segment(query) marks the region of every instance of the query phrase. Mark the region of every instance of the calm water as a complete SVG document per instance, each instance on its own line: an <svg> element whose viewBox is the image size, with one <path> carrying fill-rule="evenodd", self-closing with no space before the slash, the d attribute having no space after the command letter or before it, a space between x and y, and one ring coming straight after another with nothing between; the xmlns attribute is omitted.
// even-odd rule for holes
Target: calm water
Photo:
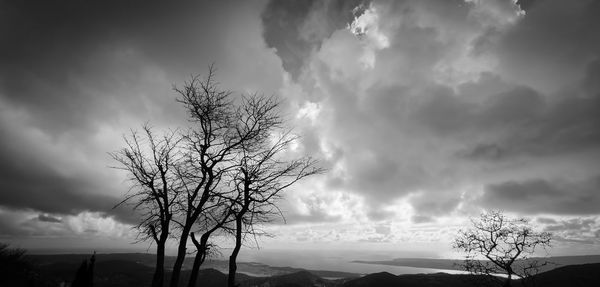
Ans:
<svg viewBox="0 0 600 287"><path fill-rule="evenodd" d="M396 275L405 274L430 273L444 272L447 273L461 273L461 271L397 266L380 265L359 263L353 263L352 260L389 260L403 256L372 254L351 254L347 251L308 251L304 250L298 251L286 251L246 250L240 256L240 261L253 262L260 262L271 266L300 268L312 270L319 270L338 271L365 274L385 271Z"/></svg>

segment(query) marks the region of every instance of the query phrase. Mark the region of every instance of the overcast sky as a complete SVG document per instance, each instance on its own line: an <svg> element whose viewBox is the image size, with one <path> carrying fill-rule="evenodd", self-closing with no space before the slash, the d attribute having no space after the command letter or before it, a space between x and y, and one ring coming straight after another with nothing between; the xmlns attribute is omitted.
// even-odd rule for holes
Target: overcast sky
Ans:
<svg viewBox="0 0 600 287"><path fill-rule="evenodd" d="M308 180L289 190L281 204L287 220L264 227L277 236L261 241L266 248L305 248L421 251L424 256L447 256L453 234L469 217L487 209L501 209L512 215L528 216L539 229L555 232L554 254L600 254L600 24L600 1L511 0L301 1L114 1L0 1L0 240L29 248L132 248L134 218L126 208L111 209L129 188L107 153L123 147L122 135L148 121L158 129L190 125L172 89L194 74L204 75L210 63L216 63L219 84L239 95L256 92L281 97L290 124L302 138L298 149L321 160L330 172Z"/></svg>

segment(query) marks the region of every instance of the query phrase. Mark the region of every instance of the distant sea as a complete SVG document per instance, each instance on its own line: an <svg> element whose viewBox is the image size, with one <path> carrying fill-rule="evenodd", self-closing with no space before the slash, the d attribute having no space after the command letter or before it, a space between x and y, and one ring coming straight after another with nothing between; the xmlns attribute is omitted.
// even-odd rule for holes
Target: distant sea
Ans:
<svg viewBox="0 0 600 287"><path fill-rule="evenodd" d="M405 274L432 273L443 272L453 274L463 273L461 271L453 270L396 266L359 263L351 262L355 260L390 260L403 256L398 256L390 255L388 256L366 252L347 251L337 250L332 251L318 250L243 250L240 256L240 261L249 262L256 262L279 267L289 267L300 268L310 270L321 270L346 272L362 274L366 274L385 271L396 275Z"/></svg>

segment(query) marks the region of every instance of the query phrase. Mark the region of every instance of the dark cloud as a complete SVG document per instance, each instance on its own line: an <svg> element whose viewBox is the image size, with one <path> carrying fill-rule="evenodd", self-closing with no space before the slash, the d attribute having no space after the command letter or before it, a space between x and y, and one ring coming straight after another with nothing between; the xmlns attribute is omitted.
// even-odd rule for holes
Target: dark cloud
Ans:
<svg viewBox="0 0 600 287"><path fill-rule="evenodd" d="M415 116L416 120L433 130L437 134L442 135L455 133L461 130L465 130L477 124L477 115L473 113L477 110L477 105L471 103L456 96L449 87L441 87L435 92L427 95L428 101L421 106Z"/></svg>
<svg viewBox="0 0 600 287"><path fill-rule="evenodd" d="M597 149L600 144L599 124L600 90L597 83L599 78L598 71L600 55L600 36L595 15L600 12L600 4L596 1L580 1L569 3L557 1L523 1L522 5L526 5L527 14L511 29L502 35L494 47L499 63L498 72L505 81L518 83L528 87L540 95L543 100L539 109L528 115L528 121L504 131L492 129L495 135L487 137L485 142L472 143L466 154L471 155L475 158L502 159L526 156L532 156L544 158L571 153L579 153ZM515 104L519 101L517 97Z"/></svg>
<svg viewBox="0 0 600 287"><path fill-rule="evenodd" d="M241 5L232 1L186 1L177 4L160 1L106 1L95 3L85 3L70 0L54 2L25 1L21 2L6 1L2 3L7 16L0 19L0 40L11 45L0 46L0 95L16 106L28 110L36 116L32 118L36 125L55 134L77 130L94 133L97 123L119 123L119 119L132 117L175 124L185 123L185 115L176 103L171 84L180 84L190 75L204 72L210 63L217 63L221 82L232 85L234 90L263 92L269 94L275 92L281 78L274 55L270 59L260 40L245 41L249 35L236 35L239 24L260 32L259 19L249 19L244 13L256 8L248 4ZM252 65L245 65L245 60L238 54L253 55L262 72L259 76ZM231 36L237 37L245 45L233 44ZM256 26L251 26L250 21L256 21Z"/></svg>
<svg viewBox="0 0 600 287"><path fill-rule="evenodd" d="M266 8L262 14L262 19L264 27L264 38L268 45L277 49L277 53L282 60L283 67L295 77L297 77L305 59L310 53L312 48L311 43L299 36L299 29L305 21L315 1L270 1Z"/></svg>
<svg viewBox="0 0 600 287"><path fill-rule="evenodd" d="M457 208L460 202L460 194L448 192L441 192L435 196L431 196L430 194L423 192L414 194L409 197L409 201L415 210L417 215L417 220L429 217L433 218L440 215L449 214Z"/></svg>
<svg viewBox="0 0 600 287"><path fill-rule="evenodd" d="M287 212L284 214L285 224L297 224L316 223L320 223L339 222L342 218L339 216L335 216L331 215L324 211L312 211L308 214L300 214L296 212Z"/></svg>
<svg viewBox="0 0 600 287"><path fill-rule="evenodd" d="M19 208L33 208L44 212L73 214L86 209L107 211L118 202L116 198L112 198L108 196L90 193L90 189L99 187L90 186L86 179L62 175L52 168L51 163L46 163L39 159L33 154L28 154L28 150L15 150L15 146L7 146L7 142L3 141L0 145L0 151L4 160L0 164L0 169L2 176L0 183L0 203L5 206Z"/></svg>
<svg viewBox="0 0 600 287"><path fill-rule="evenodd" d="M478 123L483 127L511 126L518 125L527 125L531 120L536 119L544 107L544 98L537 92L527 87L517 87L507 92L489 96L483 104L483 109L480 114Z"/></svg>
<svg viewBox="0 0 600 287"><path fill-rule="evenodd" d="M524 115L523 120L516 125L513 125L503 138L498 140L497 144L504 153L521 154L527 154L537 156L543 156L582 151L597 148L600 143L600 130L596 129L600 121L600 117L597 111L600 110L600 97L570 97L551 104L538 106L538 110L543 110L544 112L532 112Z"/></svg>
<svg viewBox="0 0 600 287"><path fill-rule="evenodd" d="M143 94L125 95L115 89L140 81L145 62L149 64L156 60L151 53L147 53L151 46L160 52L159 43L178 43L173 41L179 38L167 39L157 35L173 11L162 7L158 2L132 1L127 2L111 1L100 3L83 3L75 1L43 2L28 1L4 3L9 12L0 25L7 28L0 32L0 39L12 45L3 45L0 51L0 95L19 107L29 109L35 116L32 120L43 129L57 133L75 129L92 130L99 119L109 119L115 116L114 103L139 111L143 114L149 114L148 106L140 105L144 98ZM166 95L164 103L174 101ZM174 50L181 45L174 45Z"/></svg>
<svg viewBox="0 0 600 287"><path fill-rule="evenodd" d="M16 218L12 218L5 213L2 213L0 217L0 238L8 237L9 238L13 236L20 235L24 234L22 227L17 223L16 222Z"/></svg>
<svg viewBox="0 0 600 287"><path fill-rule="evenodd" d="M597 176L591 179L574 183L566 181L553 181L538 179L516 182L518 181L512 181L488 185L479 201L482 206L488 208L496 208L528 214L537 214L541 213L574 215L583 214L596 214L600 212L600 194L597 192L600 187L600 177Z"/></svg>
<svg viewBox="0 0 600 287"><path fill-rule="evenodd" d="M600 34L598 30L597 16L600 12L600 2L592 0L574 1L567 2L554 0L536 1L527 12L526 16L512 29L506 33L498 43L495 50L499 56L500 70L504 71L503 76L508 79L520 83L525 83L535 89L543 89L547 91L553 91L577 80L581 75L583 69L591 59L600 58Z"/></svg>
<svg viewBox="0 0 600 287"><path fill-rule="evenodd" d="M83 169L70 175L60 171L64 164L63 159L49 156L37 149L39 142L30 142L25 138L15 134L6 124L0 124L0 137L6 140L0 141L0 157L4 159L0 164L0 206L11 209L31 209L46 213L74 215L83 211L93 211L116 216L118 220L130 223L135 221L136 216L120 209L112 209L120 200L121 190L110 190L113 186L103 182L104 177L102 172L96 173L97 179ZM65 156L75 156L67 154Z"/></svg>
<svg viewBox="0 0 600 287"><path fill-rule="evenodd" d="M509 153L504 148L497 144L493 143L480 143L469 149L457 152L457 155L460 157L473 160L477 160L496 161L505 159Z"/></svg>
<svg viewBox="0 0 600 287"><path fill-rule="evenodd" d="M517 3L523 10L528 11L534 6L537 1L538 0L518 0Z"/></svg>
<svg viewBox="0 0 600 287"><path fill-rule="evenodd" d="M85 211L99 212L105 216L113 216L124 223L135 223L137 217L128 206L112 209L128 187L116 173L109 171L110 162L107 153L119 148L120 135L148 120L154 125L176 127L187 123L183 110L175 101L172 84L180 84L191 75L203 72L210 63L216 62L220 83L235 91L242 93L253 91L271 94L278 89L282 76L278 59L264 44L261 38L261 23L258 16L263 6L254 3L227 1L184 1L176 4L159 1L108 1L89 3L66 1L0 1L0 42L11 45L0 45L0 109L2 121L0 128L0 206L10 209L22 209L54 214L72 215ZM258 65L262 73L255 73Z"/></svg>
<svg viewBox="0 0 600 287"><path fill-rule="evenodd" d="M276 49L277 55L281 58L284 69L290 73L294 78L298 78L305 61L313 51L320 47L322 41L331 36L334 31L345 27L354 19L353 9L361 5L366 5L371 1L363 0L357 0L345 1L341 0L327 1L318 0L302 1L279 1L271 0L267 5L262 14L262 18L264 30L263 35L268 46Z"/></svg>
<svg viewBox="0 0 600 287"><path fill-rule="evenodd" d="M45 169L38 167L28 167L24 170L11 167L2 166L3 178L0 186L3 190L0 194L0 205L8 208L25 209L33 209L43 212L73 215L83 211L94 211L106 214L115 214L120 221L130 223L135 222L135 217L131 216L127 217L127 212L120 211L113 211L113 207L119 202L120 198L101 193L101 187L91 185L86 179L65 177L55 173L50 169Z"/></svg>
<svg viewBox="0 0 600 287"><path fill-rule="evenodd" d="M57 223L61 223L62 221L60 218L56 217L46 214L39 214L37 218L40 221L44 222Z"/></svg>
<svg viewBox="0 0 600 287"><path fill-rule="evenodd" d="M448 87L438 88L437 92L426 95L428 99L415 114L416 120L428 127L438 134L460 134L464 132L475 132L480 133L484 132L497 133L506 128L516 128L530 125L535 121L543 122L539 115L547 108L544 96L528 87L517 86L496 94L479 94L477 99L473 100L466 99L464 95L456 94ZM551 117L555 115L547 115Z"/></svg>
<svg viewBox="0 0 600 287"><path fill-rule="evenodd" d="M416 215L411 217L411 221L416 224L428 223L435 222L434 218L427 216Z"/></svg>
<svg viewBox="0 0 600 287"><path fill-rule="evenodd" d="M562 95L557 97L542 94L528 87L517 86L495 94L479 94L476 102L466 100L473 91L455 94L447 89L444 93L431 94L428 101L423 104L415 115L416 119L437 134L445 136L461 137L472 136L480 141L470 141L467 148L456 153L463 158L492 161L503 160L524 155L542 157L588 150L595 150L600 144L600 131L597 127L600 123L600 104L599 89L595 86L598 76L598 60L588 64L586 77L574 87L564 91ZM476 82L469 89L478 90ZM489 81L484 79L482 86L489 85Z"/></svg>

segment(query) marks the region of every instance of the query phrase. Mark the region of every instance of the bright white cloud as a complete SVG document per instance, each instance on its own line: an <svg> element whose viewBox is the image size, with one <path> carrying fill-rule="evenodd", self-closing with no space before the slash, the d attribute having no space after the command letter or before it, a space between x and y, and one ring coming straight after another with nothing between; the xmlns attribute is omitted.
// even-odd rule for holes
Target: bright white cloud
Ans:
<svg viewBox="0 0 600 287"><path fill-rule="evenodd" d="M373 3L370 3L368 8L363 11L360 15L355 18L353 22L348 25L350 32L363 40L364 49L363 53L359 59L362 65L366 68L373 68L376 60L376 51L389 47L390 43L388 37L379 29L379 17L377 9Z"/></svg>

